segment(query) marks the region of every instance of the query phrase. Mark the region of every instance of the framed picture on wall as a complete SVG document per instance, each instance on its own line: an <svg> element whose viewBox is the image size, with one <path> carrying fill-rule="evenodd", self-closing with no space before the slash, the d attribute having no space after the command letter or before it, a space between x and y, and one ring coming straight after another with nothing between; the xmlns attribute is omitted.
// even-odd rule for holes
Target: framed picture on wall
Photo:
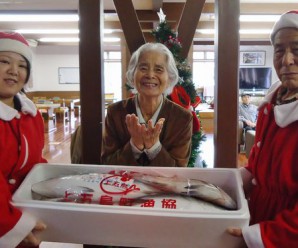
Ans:
<svg viewBox="0 0 298 248"><path fill-rule="evenodd" d="M60 67L59 66L58 71L59 84L79 84L80 82L80 80L79 67Z"/></svg>
<svg viewBox="0 0 298 248"><path fill-rule="evenodd" d="M265 51L244 51L240 52L240 65L252 65L256 66L257 65L261 66L265 65L266 53Z"/></svg>

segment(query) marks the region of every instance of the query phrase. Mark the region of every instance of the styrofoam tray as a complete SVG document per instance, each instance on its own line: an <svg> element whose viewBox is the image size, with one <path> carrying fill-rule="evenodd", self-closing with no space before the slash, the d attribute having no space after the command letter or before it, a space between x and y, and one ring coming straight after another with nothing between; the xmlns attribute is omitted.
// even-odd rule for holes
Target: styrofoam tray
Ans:
<svg viewBox="0 0 298 248"><path fill-rule="evenodd" d="M237 169L212 169L190 168L144 167L120 166L48 164L39 164L30 172L13 197L13 204L18 207L31 213L47 224L47 230L41 233L40 238L44 241L71 243L138 247L197 247L208 248L219 247L226 248L240 247L240 239L230 236L226 231L227 227L243 227L249 224L249 213L247 203L244 197L241 178ZM176 176L184 178L203 180L217 185L225 190L237 203L238 208L236 211L222 210L223 209L209 211L205 209L186 208L178 209L143 208L135 206L109 206L90 204L67 203L33 200L31 194L31 185L47 179L61 176L94 172L99 173L107 173L113 170L122 170L133 171L162 176Z"/></svg>

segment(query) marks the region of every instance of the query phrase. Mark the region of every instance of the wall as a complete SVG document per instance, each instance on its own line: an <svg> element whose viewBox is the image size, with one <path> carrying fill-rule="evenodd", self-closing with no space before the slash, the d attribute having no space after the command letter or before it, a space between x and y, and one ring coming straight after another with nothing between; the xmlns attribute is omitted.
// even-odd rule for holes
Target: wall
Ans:
<svg viewBox="0 0 298 248"><path fill-rule="evenodd" d="M31 91L79 91L79 84L59 84L58 73L58 67L79 67L79 57L78 46L39 46L33 49L33 87L28 90Z"/></svg>
<svg viewBox="0 0 298 248"><path fill-rule="evenodd" d="M60 84L59 82L58 67L79 67L79 47L74 45L72 46L67 45L61 46L42 46L44 45L33 48L33 82L28 84L27 92L49 92L53 91L58 92L72 92L80 90L80 84ZM105 63L105 93L114 93L115 99L120 100L122 99L122 94L121 69L117 63L111 65L112 61ZM120 46L110 45L104 45L104 51L120 51Z"/></svg>
<svg viewBox="0 0 298 248"><path fill-rule="evenodd" d="M265 51L266 53L266 55L265 60L266 58L265 65L263 66L260 67L272 67L272 83L278 81L278 78L276 73L274 69L273 60L273 47L271 46L240 46L240 51Z"/></svg>
<svg viewBox="0 0 298 248"><path fill-rule="evenodd" d="M33 48L33 86L26 91L79 91L79 84L59 84L58 75L58 67L79 67L79 46L64 46L38 46L35 48ZM239 51L266 51L266 62L265 67L273 67L273 48L270 46L241 46ZM208 50L213 51L215 47L211 46L194 46L194 51L199 50ZM275 70L273 70L272 79L272 83L278 80Z"/></svg>

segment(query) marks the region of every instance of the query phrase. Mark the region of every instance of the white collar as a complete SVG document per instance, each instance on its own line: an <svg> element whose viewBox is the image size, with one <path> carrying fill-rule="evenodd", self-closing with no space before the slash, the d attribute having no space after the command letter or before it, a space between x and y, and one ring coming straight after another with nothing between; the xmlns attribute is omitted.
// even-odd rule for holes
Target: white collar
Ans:
<svg viewBox="0 0 298 248"><path fill-rule="evenodd" d="M33 116L36 116L37 112L37 109L33 102L29 99L23 94L18 93L16 96L19 100L21 105L21 112L24 114L29 114ZM17 110L5 104L1 101L0 102L0 119L4 120L5 121L10 121L14 118L18 116L19 116L19 114Z"/></svg>
<svg viewBox="0 0 298 248"><path fill-rule="evenodd" d="M298 100L295 101L290 103L279 105L274 106L274 113L275 121L278 126L283 128L294 122L298 120ZM268 91L268 92L261 104L259 108L265 104L270 103L276 91L277 91L281 84L281 82L275 82L271 87Z"/></svg>
<svg viewBox="0 0 298 248"><path fill-rule="evenodd" d="M146 124L146 121L144 119L143 115L142 115L140 107L138 101L138 95L136 95L135 100L135 104L137 115L139 119L139 123L143 123ZM151 119L153 122L153 124L154 126L157 121L157 118L161 109L164 99L163 100L163 96L161 102L159 106L155 112Z"/></svg>

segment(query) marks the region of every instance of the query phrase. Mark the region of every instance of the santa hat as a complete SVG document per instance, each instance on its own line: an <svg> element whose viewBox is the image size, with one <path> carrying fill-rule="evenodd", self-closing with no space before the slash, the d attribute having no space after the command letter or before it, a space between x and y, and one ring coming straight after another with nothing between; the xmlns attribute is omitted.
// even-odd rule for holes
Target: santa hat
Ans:
<svg viewBox="0 0 298 248"><path fill-rule="evenodd" d="M293 10L285 13L280 16L279 20L277 20L273 27L270 37L272 44L276 34L280 29L287 28L294 28L298 29L298 10Z"/></svg>
<svg viewBox="0 0 298 248"><path fill-rule="evenodd" d="M3 52L13 52L17 53L21 55L27 59L29 63L29 68L31 68L32 62L32 55L31 50L28 43L24 37L21 34L13 32L10 33L6 32L0 32L0 51Z"/></svg>

